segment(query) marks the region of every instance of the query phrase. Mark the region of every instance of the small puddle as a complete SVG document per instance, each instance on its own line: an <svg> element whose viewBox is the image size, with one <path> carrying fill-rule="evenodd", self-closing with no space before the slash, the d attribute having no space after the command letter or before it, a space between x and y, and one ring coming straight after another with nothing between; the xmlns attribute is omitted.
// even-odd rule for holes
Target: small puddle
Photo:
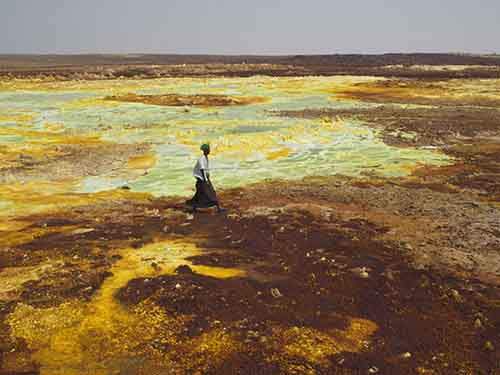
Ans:
<svg viewBox="0 0 500 375"><path fill-rule="evenodd" d="M136 373L134 369L148 369L154 373L165 373L168 369L168 361L162 360L160 352L151 344L159 342L163 344L172 343L183 322L168 316L159 308L146 302L130 309L123 306L115 299L115 293L132 279L171 274L179 265L188 264L196 273L219 278L226 278L246 275L244 271L232 268L223 268L191 265L185 258L200 254L200 250L193 244L177 241L167 241L148 245L140 249L125 249L120 252L122 258L110 269L113 275L106 279L92 300L88 302L72 301L51 308L37 308L20 303L6 321L10 324L12 337L23 338L32 352L31 361L39 367L41 375L77 375L88 374L97 375L124 374L123 369L132 369L130 373ZM14 371L22 370L28 360L25 354L10 353L3 364L3 370Z"/></svg>

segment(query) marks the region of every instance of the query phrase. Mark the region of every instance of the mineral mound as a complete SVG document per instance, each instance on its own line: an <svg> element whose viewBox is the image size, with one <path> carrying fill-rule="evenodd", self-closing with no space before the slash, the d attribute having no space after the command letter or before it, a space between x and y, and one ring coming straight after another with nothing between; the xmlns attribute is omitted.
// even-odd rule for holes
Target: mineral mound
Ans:
<svg viewBox="0 0 500 375"><path fill-rule="evenodd" d="M105 97L105 100L139 103L166 106L198 106L202 107L221 106L229 106L255 104L265 102L267 98L261 97L235 97L224 95L205 94L193 95L168 94L162 95L139 95L132 93L118 96L111 96Z"/></svg>

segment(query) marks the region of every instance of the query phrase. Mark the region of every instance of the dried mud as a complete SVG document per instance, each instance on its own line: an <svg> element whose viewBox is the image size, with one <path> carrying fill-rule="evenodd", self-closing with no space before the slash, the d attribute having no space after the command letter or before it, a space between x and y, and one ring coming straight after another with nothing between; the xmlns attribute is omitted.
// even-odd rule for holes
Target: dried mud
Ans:
<svg viewBox="0 0 500 375"><path fill-rule="evenodd" d="M9 150L3 156L0 150L0 157L4 162L4 166L0 170L0 183L4 184L9 183L15 184L21 181L25 183L40 181L61 181L93 176L105 175L105 174L117 176L123 168L129 165L133 169L135 161L149 152L150 146L146 144L118 144L110 142L96 141L89 144L82 142L80 144L62 143L55 145L45 145L39 148L26 146L24 150Z"/></svg>
<svg viewBox="0 0 500 375"><path fill-rule="evenodd" d="M91 301L99 296L103 281L112 278L113 265L121 259L120 249L128 248L140 255L144 246L163 241L178 241L195 244L203 253L187 257L174 274L163 274L155 260L144 259L145 266L151 269L149 276L132 279L116 292L115 299L129 311L159 309L156 313L175 322L168 338L152 337L131 350L128 355L143 358L135 366L136 372L165 373L152 369L149 361L168 364L174 373L196 372L209 373L362 373L375 368L384 373L494 373L498 368L498 353L484 347L499 348L498 326L500 273L498 255L500 248L499 233L491 232L500 218L500 207L467 193L439 193L422 186L408 186L388 180L361 180L333 177L312 179L291 183L270 182L224 192L221 198L230 211L226 216L205 211L195 216L183 212L181 203L177 200L141 198L125 191L123 200L89 204L78 209L22 218L39 235L9 244L9 251L2 251L2 264L8 266L52 264L42 277L19 284L10 302L3 302L3 372L36 370L37 362L30 362L30 350L41 350L34 338L28 347L24 338L8 335L10 324L22 311L19 306L33 306L42 314L71 301ZM242 269L243 275L224 278L208 271L214 265L221 269ZM51 368L42 366L41 373L55 373ZM107 351L110 357L119 360L119 354ZM199 342L207 348L200 352Z"/></svg>

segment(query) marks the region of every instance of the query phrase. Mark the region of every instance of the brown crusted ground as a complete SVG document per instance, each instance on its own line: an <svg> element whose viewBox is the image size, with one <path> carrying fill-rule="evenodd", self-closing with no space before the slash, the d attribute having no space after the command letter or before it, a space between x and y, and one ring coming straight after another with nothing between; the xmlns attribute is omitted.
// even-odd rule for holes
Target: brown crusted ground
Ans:
<svg viewBox="0 0 500 375"><path fill-rule="evenodd" d="M45 278L25 284L18 300L37 306L51 306L76 298L88 299L95 293L116 257L114 249L130 246L138 248L153 241L184 238L196 242L205 253L190 260L195 264L241 267L249 272L247 277L217 279L197 274L184 267L175 275L132 280L115 298L130 308L143 300L158 305L171 315L192 317L179 340L191 340L220 327L237 340L239 349L223 363L202 360L186 367L186 371L222 374L313 373L362 374L375 366L381 373L488 374L498 370L500 273L499 268L500 234L493 229L500 219L499 207L468 193L436 192L414 182L411 187L389 181L353 181L346 178L333 177L284 183L270 182L222 193L221 199L229 209L227 216L201 212L192 218L183 212L178 202L164 199L135 200L133 193L119 201L109 201L81 207L76 210L26 218L34 229L59 228L72 224L88 230L52 232L2 251L1 266L35 265L51 259L65 262ZM350 317L372 320L378 327L367 348L358 352L309 352L317 346L323 347L321 332L345 332ZM28 350L22 340L9 338L8 327L3 324L0 331L5 340L0 348L3 352ZM174 346L161 350L189 357L189 348ZM4 317L15 306L16 300L2 305L0 316ZM367 278L360 277L363 266L369 274ZM280 292L278 298L271 294L274 287ZM314 336L320 341L311 345Z"/></svg>
<svg viewBox="0 0 500 375"><path fill-rule="evenodd" d="M55 145L46 145L44 149L35 154L29 154L30 146L25 147L27 152L20 150L4 157L4 165L0 169L0 183L6 183L27 182L40 180L45 181L49 180L53 181L114 173L125 168L129 160L146 154L151 146L147 144L119 144L95 140L94 142L70 143L62 143ZM3 156L0 150L0 157Z"/></svg>
<svg viewBox="0 0 500 375"><path fill-rule="evenodd" d="M392 79L358 83L349 87L335 91L335 97L339 99L344 99L359 100L367 102L380 103L393 103L427 105L436 106L466 106L489 107L497 108L500 107L500 100L498 97L500 90L497 85L492 85L488 91L484 86L482 91L478 92L471 89L455 87L452 80L436 80L422 79Z"/></svg>
<svg viewBox="0 0 500 375"><path fill-rule="evenodd" d="M34 55L0 55L0 76L24 78L47 77L64 80L71 79L112 79L122 77L148 78L167 77L247 76L258 75L283 76L312 75L351 75L420 78L500 78L500 57L496 55L487 56L448 54L385 54L383 55L347 55L243 56L175 55ZM445 70L414 69L419 65L461 65L467 67L461 70Z"/></svg>
<svg viewBox="0 0 500 375"><path fill-rule="evenodd" d="M500 132L500 110L495 108L467 108L431 107L409 108L388 104L369 108L363 108L335 109L331 108L319 109L308 109L301 111L288 111L272 112L282 116L306 118L321 118L330 117L353 118L384 130L383 135L384 142L397 146L448 146L458 143L463 143L463 139L480 136L484 134L495 135ZM403 137L401 132L414 134L414 137Z"/></svg>
<svg viewBox="0 0 500 375"><path fill-rule="evenodd" d="M198 106L202 107L219 106L230 106L245 105L264 102L267 99L260 97L233 97L225 95L182 95L176 94L154 95L139 95L132 93L120 96L111 96L105 97L105 100L149 104L167 106Z"/></svg>
<svg viewBox="0 0 500 375"><path fill-rule="evenodd" d="M456 159L455 165L444 167L420 167L413 174L426 181L428 186L441 190L451 187L474 190L483 194L485 198L494 201L500 201L500 110L495 108L461 107L431 107L409 108L393 105L382 105L369 108L339 109L308 109L301 111L289 111L277 112L277 115L308 118L334 118L339 117L362 122L381 131L381 136L385 143L400 147L430 147L438 149Z"/></svg>

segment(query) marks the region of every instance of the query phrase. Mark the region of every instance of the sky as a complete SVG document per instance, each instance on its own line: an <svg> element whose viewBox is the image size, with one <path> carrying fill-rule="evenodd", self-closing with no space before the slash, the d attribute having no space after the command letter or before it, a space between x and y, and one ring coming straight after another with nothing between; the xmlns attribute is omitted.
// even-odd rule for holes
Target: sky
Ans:
<svg viewBox="0 0 500 375"><path fill-rule="evenodd" d="M299 54L427 52L500 53L500 0L308 0L114 0L0 0L0 53L165 53L190 54Z"/></svg>

